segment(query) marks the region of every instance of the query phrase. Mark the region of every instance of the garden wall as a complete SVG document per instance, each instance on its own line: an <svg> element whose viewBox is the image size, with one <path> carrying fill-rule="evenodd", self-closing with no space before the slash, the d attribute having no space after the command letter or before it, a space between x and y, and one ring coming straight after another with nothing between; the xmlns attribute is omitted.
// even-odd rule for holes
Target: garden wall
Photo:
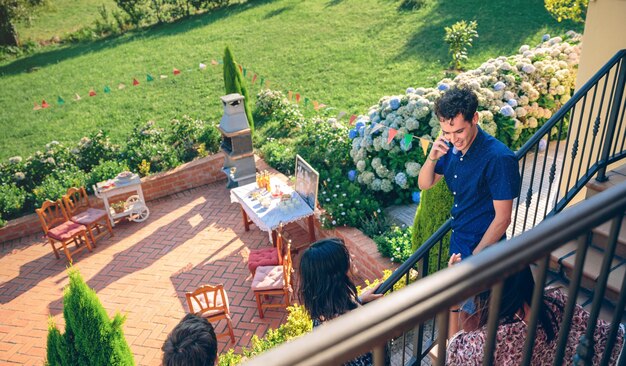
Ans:
<svg viewBox="0 0 626 366"><path fill-rule="evenodd" d="M224 157L221 152L214 155L192 161L181 165L171 170L159 173L142 178L142 187L146 201L150 201L193 188L215 182L226 178L221 169L223 165ZM0 228L0 243L20 238L39 233L44 234L37 216L34 212L33 214L9 221L4 227ZM102 201L92 196L90 197L92 204L96 207L102 207Z"/></svg>

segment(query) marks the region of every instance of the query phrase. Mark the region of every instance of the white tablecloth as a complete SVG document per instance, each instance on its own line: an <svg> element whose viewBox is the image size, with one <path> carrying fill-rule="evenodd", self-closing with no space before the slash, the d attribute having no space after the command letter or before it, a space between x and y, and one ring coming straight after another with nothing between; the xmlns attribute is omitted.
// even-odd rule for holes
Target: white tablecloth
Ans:
<svg viewBox="0 0 626 366"><path fill-rule="evenodd" d="M281 222L285 225L305 218L314 214L313 211L299 195L288 186L281 186L281 192L297 197L298 204L288 210L280 210L277 206L280 201L280 197L274 198L267 192L265 197L271 197L271 203L269 207L265 208L261 205L260 200L252 200L249 196L250 192L258 188L256 183L251 183L244 186L235 188L231 190L231 202L240 204L252 222L260 229L269 233L271 242L271 232L279 227Z"/></svg>

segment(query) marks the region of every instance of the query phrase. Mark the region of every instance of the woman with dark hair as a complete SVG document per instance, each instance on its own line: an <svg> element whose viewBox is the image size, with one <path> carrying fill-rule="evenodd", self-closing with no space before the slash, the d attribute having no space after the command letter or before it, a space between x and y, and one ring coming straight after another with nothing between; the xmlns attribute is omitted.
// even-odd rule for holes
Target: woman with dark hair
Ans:
<svg viewBox="0 0 626 366"><path fill-rule="evenodd" d="M350 277L351 267L350 255L343 241L337 238L319 240L310 246L303 254L300 263L300 275L299 298L310 315L313 321L313 326L316 327L327 321L337 317L366 303L382 296L381 294L374 294L375 289L366 290L359 298L355 285ZM359 366L372 365L372 353L366 353L347 363L350 366Z"/></svg>
<svg viewBox="0 0 626 366"><path fill-rule="evenodd" d="M535 284L530 267L526 267L522 271L507 278L504 283L494 358L494 365L516 365L521 364L528 323L530 316L530 307ZM463 330L452 337L447 350L447 365L481 365L484 357L484 347L486 340L486 328L490 297L490 290L477 294L475 301L477 310L475 316L468 318L463 325ZM555 357L559 327L563 318L563 310L567 301L566 295L557 288L545 289L543 301L539 314L537 330L531 363L533 365L552 365ZM565 365L572 365L580 337L585 334L589 313L580 306L576 305L563 361ZM594 350L593 365L598 365L604 351L608 334L610 329L609 324L599 319L594 335ZM624 329L620 327L616 343L613 349L609 364L615 365L623 344Z"/></svg>

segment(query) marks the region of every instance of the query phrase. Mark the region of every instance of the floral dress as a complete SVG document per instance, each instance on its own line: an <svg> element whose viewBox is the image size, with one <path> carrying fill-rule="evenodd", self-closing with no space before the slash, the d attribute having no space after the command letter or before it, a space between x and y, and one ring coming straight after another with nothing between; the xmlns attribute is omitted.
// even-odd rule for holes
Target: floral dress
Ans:
<svg viewBox="0 0 626 366"><path fill-rule="evenodd" d="M483 351L486 340L486 326L477 330L468 332L460 331L450 341L447 352L447 365L482 365L484 355ZM522 362L524 344L526 337L526 324L522 321L514 323L503 324L498 327L494 360L494 365L518 365ZM589 313L577 304L575 308L567 343L563 365L573 365L573 360L580 337L585 334ZM556 338L549 343L543 329L538 324L531 365L552 365L556 352L558 333ZM611 324L599 319L594 334L594 356L591 365L599 365L606 343ZM566 295L558 289L546 290L546 296L554 300L560 307L550 302L545 302L555 314L559 325L563 318L563 307L567 300ZM619 354L624 342L624 328L622 324L618 331L617 339L610 358L609 365L616 365Z"/></svg>
<svg viewBox="0 0 626 366"><path fill-rule="evenodd" d="M369 352L359 356L352 360L344 364L344 366L369 366L373 365L373 360L371 352ZM313 327L315 327L319 326L324 323L322 321L318 319L314 319L313 322Z"/></svg>

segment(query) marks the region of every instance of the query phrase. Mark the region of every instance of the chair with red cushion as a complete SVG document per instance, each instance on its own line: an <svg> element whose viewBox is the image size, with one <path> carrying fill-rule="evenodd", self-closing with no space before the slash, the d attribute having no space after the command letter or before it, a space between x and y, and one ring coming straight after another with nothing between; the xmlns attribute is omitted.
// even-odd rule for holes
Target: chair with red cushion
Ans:
<svg viewBox="0 0 626 366"><path fill-rule="evenodd" d="M65 255L71 264L73 255L81 251L86 247L91 253L92 249L87 234L87 228L83 225L70 221L60 200L54 201L47 200L43 203L41 208L36 209L41 225L57 259L61 258L60 257L55 243L60 243ZM67 245L73 242L76 246L75 250L70 250Z"/></svg>
<svg viewBox="0 0 626 366"><path fill-rule="evenodd" d="M205 318L211 322L222 319L226 319L228 331L229 332L217 335L218 337L229 336L232 343L235 343L234 333L229 308L229 301L225 290L222 284L215 285L217 286L205 285L200 287L194 291L185 293L190 312L194 313Z"/></svg>
<svg viewBox="0 0 626 366"><path fill-rule="evenodd" d="M78 188L73 187L68 189L67 193L62 198L66 210L71 221L85 226L87 230L94 247L96 246L96 240L108 232L113 237L112 226L106 211L101 209L92 208L87 195L86 191L84 187ZM98 233L94 236L94 230Z"/></svg>
<svg viewBox="0 0 626 366"><path fill-rule="evenodd" d="M256 269L261 266L273 266L282 265L283 249L282 223L277 231L276 247L263 248L259 249L251 250L248 259L248 266L253 278L255 275Z"/></svg>
<svg viewBox="0 0 626 366"><path fill-rule="evenodd" d="M271 266L261 266L257 268L251 287L255 295L260 318L264 317L263 308L286 307L290 306L291 294L293 293L292 286L292 275L291 241L288 241L287 249L281 265ZM269 299L270 296L281 296L282 300L278 303L270 303L272 302L263 303L262 298Z"/></svg>

